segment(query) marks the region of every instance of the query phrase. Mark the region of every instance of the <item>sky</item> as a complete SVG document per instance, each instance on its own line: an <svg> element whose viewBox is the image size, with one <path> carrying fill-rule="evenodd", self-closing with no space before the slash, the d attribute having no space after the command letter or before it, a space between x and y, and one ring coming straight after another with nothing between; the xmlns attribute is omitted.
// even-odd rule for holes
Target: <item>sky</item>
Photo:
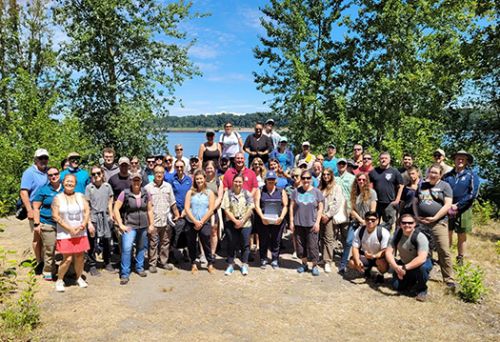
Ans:
<svg viewBox="0 0 500 342"><path fill-rule="evenodd" d="M271 98L258 91L254 82L252 72L260 70L257 61L253 56L252 49L259 43L258 36L264 35L264 31L260 24L259 18L261 14L259 8L266 4L268 0L193 0L193 11L212 14L207 17L193 19L182 25L190 38L196 38L197 42L190 50L189 57L200 69L203 75L184 82L177 90L175 95L182 100L183 107L177 105L170 107L170 115L179 116L228 112L240 114L262 111L268 111L270 107L262 102Z"/></svg>

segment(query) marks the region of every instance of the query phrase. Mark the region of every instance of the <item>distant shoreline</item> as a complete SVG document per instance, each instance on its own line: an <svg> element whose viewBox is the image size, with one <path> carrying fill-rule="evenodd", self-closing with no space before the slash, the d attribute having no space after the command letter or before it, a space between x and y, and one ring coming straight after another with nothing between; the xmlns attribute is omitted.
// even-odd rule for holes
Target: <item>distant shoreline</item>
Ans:
<svg viewBox="0 0 500 342"><path fill-rule="evenodd" d="M223 129L219 128L203 127L196 127L192 128L169 128L166 132L188 133L197 132L202 133L206 132L207 129L212 129L216 132L223 132ZM253 132L254 130L253 128L243 127L233 127L234 132L235 131L242 132Z"/></svg>

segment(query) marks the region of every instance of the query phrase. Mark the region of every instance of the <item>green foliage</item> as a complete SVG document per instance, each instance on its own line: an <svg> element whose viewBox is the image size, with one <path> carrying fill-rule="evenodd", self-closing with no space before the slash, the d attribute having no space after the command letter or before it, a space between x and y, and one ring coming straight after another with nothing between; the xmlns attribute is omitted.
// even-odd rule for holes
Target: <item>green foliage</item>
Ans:
<svg viewBox="0 0 500 342"><path fill-rule="evenodd" d="M7 250L3 247L0 246L0 305L3 304L8 295L15 291L17 287L17 261L11 257L15 254L15 251Z"/></svg>
<svg viewBox="0 0 500 342"><path fill-rule="evenodd" d="M499 240L495 243L495 247L497 255L499 255L500 257L500 240Z"/></svg>
<svg viewBox="0 0 500 342"><path fill-rule="evenodd" d="M466 302L477 303L481 301L487 293L487 289L484 283L484 271L478 266L472 266L471 262L466 262L463 266L457 265L455 267L458 284L458 295L462 300Z"/></svg>
<svg viewBox="0 0 500 342"><path fill-rule="evenodd" d="M473 217L475 225L485 225L489 223L494 217L498 212L495 208L494 204L490 201L475 201L473 205Z"/></svg>

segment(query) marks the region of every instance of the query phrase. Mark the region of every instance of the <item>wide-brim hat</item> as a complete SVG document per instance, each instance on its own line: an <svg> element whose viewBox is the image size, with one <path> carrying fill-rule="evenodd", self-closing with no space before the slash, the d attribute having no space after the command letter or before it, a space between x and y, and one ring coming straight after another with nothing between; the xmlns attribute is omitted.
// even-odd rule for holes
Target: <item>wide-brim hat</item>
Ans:
<svg viewBox="0 0 500 342"><path fill-rule="evenodd" d="M467 157L469 164L472 164L474 160L474 157L469 153L464 150L460 150L451 155L452 159L456 159L454 158L458 155L465 155Z"/></svg>

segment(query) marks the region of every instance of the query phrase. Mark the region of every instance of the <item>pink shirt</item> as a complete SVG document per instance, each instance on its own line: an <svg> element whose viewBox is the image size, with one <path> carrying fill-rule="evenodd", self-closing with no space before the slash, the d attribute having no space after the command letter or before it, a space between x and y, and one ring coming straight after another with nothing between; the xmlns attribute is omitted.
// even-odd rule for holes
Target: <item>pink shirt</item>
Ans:
<svg viewBox="0 0 500 342"><path fill-rule="evenodd" d="M258 187L257 179L255 173L250 169L245 167L242 171L243 179L243 189L244 189L250 192L254 189ZM223 181L224 189L231 189L233 184L233 178L240 173L234 168L230 168L225 172Z"/></svg>

